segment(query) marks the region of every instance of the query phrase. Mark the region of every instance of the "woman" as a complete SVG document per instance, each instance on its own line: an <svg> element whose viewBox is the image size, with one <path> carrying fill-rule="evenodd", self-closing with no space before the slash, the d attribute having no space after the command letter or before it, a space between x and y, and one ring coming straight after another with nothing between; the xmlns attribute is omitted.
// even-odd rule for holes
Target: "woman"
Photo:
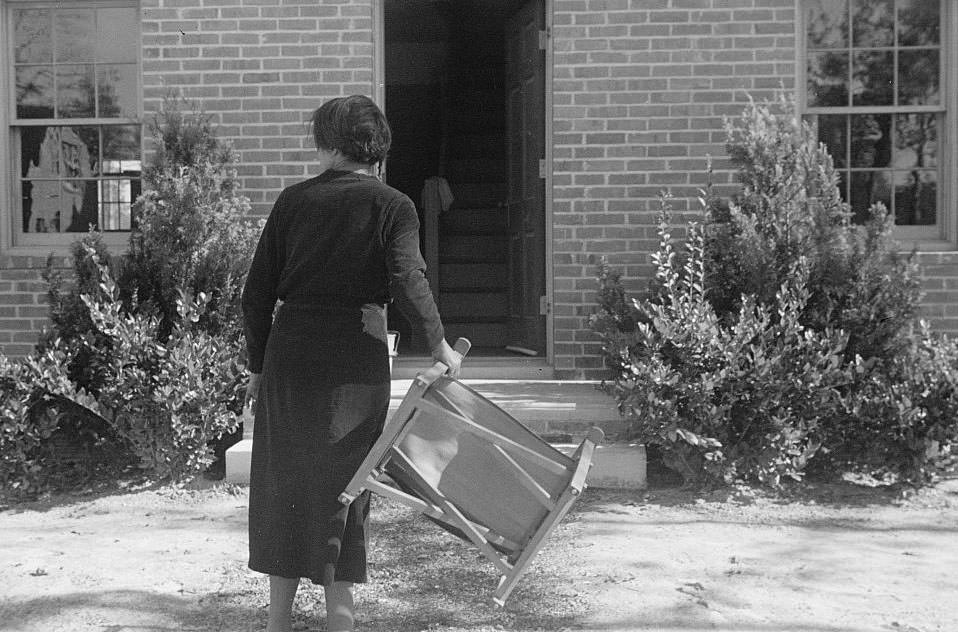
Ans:
<svg viewBox="0 0 958 632"><path fill-rule="evenodd" d="M443 325L424 275L425 266L419 250L417 213L410 199L372 175L385 158L391 142L390 128L381 110L365 96L332 99L313 112L312 125L320 175L285 189L279 196L264 227L244 288L243 306L251 375L246 400L256 400L250 483L249 528L250 568L270 575L269 632L290 631L292 602L301 576L325 587L328 632L342 632L353 628L352 584L366 581L366 551L369 493L345 507L337 499L381 432L387 412L390 392L385 305L392 300L428 341L434 358L458 374L460 359L444 339Z"/></svg>

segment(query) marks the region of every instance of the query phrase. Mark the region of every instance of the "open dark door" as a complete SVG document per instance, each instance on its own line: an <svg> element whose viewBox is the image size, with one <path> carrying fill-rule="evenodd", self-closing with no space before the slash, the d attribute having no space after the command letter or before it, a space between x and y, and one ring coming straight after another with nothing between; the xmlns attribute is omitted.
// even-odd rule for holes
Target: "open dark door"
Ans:
<svg viewBox="0 0 958 632"><path fill-rule="evenodd" d="M545 181L540 175L540 160L544 158L544 94L545 84L544 51L540 46L540 33L544 28L544 0L531 0L506 22L506 126L508 163L506 204L508 211L510 293L509 297L508 334L510 344L542 354L546 346L546 324L540 308L541 300L545 295Z"/></svg>

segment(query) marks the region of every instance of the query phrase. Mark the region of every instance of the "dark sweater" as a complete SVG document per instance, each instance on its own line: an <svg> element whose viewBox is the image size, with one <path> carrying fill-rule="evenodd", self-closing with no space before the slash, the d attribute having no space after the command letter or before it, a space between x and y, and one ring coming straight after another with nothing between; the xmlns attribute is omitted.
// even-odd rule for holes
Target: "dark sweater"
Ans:
<svg viewBox="0 0 958 632"><path fill-rule="evenodd" d="M251 373L261 372L276 299L292 303L343 305L385 304L393 300L412 325L420 330L432 349L443 340L444 334L438 311L424 273L426 268L419 249L419 223L415 207L408 197L371 176L343 171L329 171L283 190L270 213L257 247L244 289L242 302Z"/></svg>

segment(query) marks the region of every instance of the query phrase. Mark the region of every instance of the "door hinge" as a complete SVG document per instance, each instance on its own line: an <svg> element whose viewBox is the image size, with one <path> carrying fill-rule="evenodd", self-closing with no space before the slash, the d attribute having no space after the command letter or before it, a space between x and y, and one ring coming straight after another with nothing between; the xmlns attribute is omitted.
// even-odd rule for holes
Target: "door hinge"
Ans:
<svg viewBox="0 0 958 632"><path fill-rule="evenodd" d="M551 311L552 306L547 296L541 296L539 303L539 315L548 315Z"/></svg>
<svg viewBox="0 0 958 632"><path fill-rule="evenodd" d="M547 50L549 41L551 34L550 29L538 30L538 46L539 50Z"/></svg>
<svg viewBox="0 0 958 632"><path fill-rule="evenodd" d="M546 159L539 159L538 164L538 172L539 178L546 178L547 174L547 168Z"/></svg>

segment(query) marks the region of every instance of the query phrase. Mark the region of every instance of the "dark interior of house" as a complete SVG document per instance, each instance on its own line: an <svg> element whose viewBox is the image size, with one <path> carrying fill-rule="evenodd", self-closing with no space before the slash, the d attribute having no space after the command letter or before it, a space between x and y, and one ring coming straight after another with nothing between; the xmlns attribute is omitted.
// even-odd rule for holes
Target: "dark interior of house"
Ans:
<svg viewBox="0 0 958 632"><path fill-rule="evenodd" d="M410 196L419 209L421 245L428 269L427 276L437 297L449 341L463 335L473 340L473 354L497 354L505 346L509 283L507 216L503 206L506 193L505 20L522 5L521 1L473 1L385 0L385 110L393 129L393 143L386 169L386 182ZM396 308L390 311L390 328L400 332L400 353L420 354L429 352Z"/></svg>

